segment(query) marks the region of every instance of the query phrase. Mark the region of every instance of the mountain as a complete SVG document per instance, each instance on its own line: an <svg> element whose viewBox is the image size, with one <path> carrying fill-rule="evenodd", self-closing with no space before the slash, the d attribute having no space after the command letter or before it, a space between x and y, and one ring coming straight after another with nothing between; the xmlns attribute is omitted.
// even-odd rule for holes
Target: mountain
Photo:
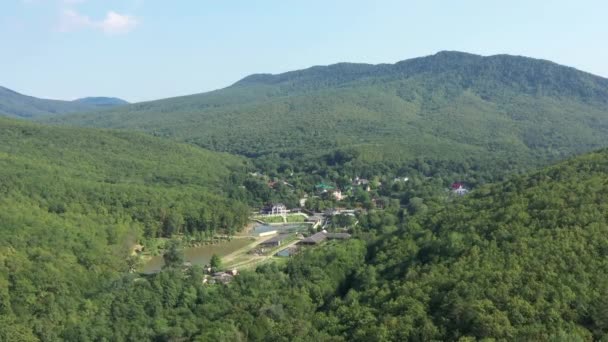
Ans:
<svg viewBox="0 0 608 342"><path fill-rule="evenodd" d="M382 334L389 340L503 340L533 341L546 340L602 340L608 336L607 300L603 294L608 288L608 238L608 203L604 195L608 189L608 150L604 149L578 157L527 175L513 177L508 181L482 187L464 197L423 215L411 219L398 234L388 236L370 252L369 265L353 283L363 285L353 288L353 294L332 308L343 320L338 326L355 328L339 330L351 336ZM364 326L354 326L349 315L356 311L358 317L374 317Z"/></svg>
<svg viewBox="0 0 608 342"><path fill-rule="evenodd" d="M11 117L31 119L36 118L45 117L68 113L98 110L101 107L106 107L127 104L126 101L114 98L86 98L73 101L67 101L43 99L38 98L21 94L6 88L0 86L0 115Z"/></svg>
<svg viewBox="0 0 608 342"><path fill-rule="evenodd" d="M244 271L229 285L204 285L202 270L167 269L157 275L125 277L113 283L96 285L99 291L75 303L65 324L54 324L50 332L61 331L58 339L71 341L94 340L304 341L599 341L608 338L608 237L608 181L608 149L589 154L500 183L487 185L461 197L399 220L400 212L372 211L358 215L353 240L328 242L317 248L306 248L284 262L261 265L254 271ZM19 287L1 287L27 297L28 283L18 283ZM57 306L47 306L35 312L38 319ZM16 324L2 324L0 330L19 331ZM38 296L31 295L29 303L11 302L36 307ZM40 326L23 319L24 331ZM58 290L51 281L44 288L45 293ZM45 260L46 255L32 251L36 260ZM10 267L23 265L10 260Z"/></svg>
<svg viewBox="0 0 608 342"><path fill-rule="evenodd" d="M407 60L393 64L374 65L343 63L272 75L267 74L251 75L224 89L201 94L135 104L96 113L76 114L48 119L55 123L98 127L135 129L188 142L219 151L227 151L255 157L275 153L292 157L302 155L316 156L338 149L355 150L363 160L409 160L420 157L448 160L490 156L527 164L556 159L608 145L608 80L594 75L547 61L517 56L499 55L486 57L458 52L441 52L434 55Z"/></svg>
<svg viewBox="0 0 608 342"><path fill-rule="evenodd" d="M72 101L78 103L90 105L98 107L111 107L130 104L128 102L119 98L109 97L87 97L79 99Z"/></svg>
<svg viewBox="0 0 608 342"><path fill-rule="evenodd" d="M207 231L232 233L245 225L249 213L248 206L227 197L231 174L243 171L244 159L142 134L78 128L51 127L0 117L0 341L63 340L55 333L63 328L75 306L86 305L86 298L96 292L100 285L117 279L128 272L132 245L139 242L185 234L199 234ZM14 326L18 329L23 324L41 327L37 339L5 334L5 327Z"/></svg>

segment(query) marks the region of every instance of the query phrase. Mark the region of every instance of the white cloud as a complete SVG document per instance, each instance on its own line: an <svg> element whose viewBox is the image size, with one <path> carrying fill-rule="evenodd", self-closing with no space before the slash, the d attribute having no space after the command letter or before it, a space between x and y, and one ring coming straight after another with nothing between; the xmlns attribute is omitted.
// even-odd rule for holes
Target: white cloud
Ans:
<svg viewBox="0 0 608 342"><path fill-rule="evenodd" d="M138 25L138 21L134 17L127 15L122 15L113 11L109 11L107 14L105 19L98 24L101 29L105 32L109 34L127 33L132 30Z"/></svg>
<svg viewBox="0 0 608 342"><path fill-rule="evenodd" d="M104 19L100 20L94 20L87 16L83 15L72 9L67 9L62 12L62 14L59 26L59 31L64 32L69 32L84 29L93 29L102 31L107 34L118 34L127 33L134 29L138 24L137 19L129 15L124 15L113 11L109 11Z"/></svg>

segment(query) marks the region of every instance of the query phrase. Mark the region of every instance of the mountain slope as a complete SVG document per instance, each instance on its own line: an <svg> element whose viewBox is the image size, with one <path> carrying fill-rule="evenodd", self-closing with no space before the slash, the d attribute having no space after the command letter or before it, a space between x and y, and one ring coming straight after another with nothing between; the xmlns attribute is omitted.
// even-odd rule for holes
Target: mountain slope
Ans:
<svg viewBox="0 0 608 342"><path fill-rule="evenodd" d="M119 98L109 97L87 97L83 98L72 101L75 102L90 105L97 107L111 107L130 104L128 102Z"/></svg>
<svg viewBox="0 0 608 342"><path fill-rule="evenodd" d="M251 75L227 88L207 93L137 104L97 113L53 118L52 122L76 125L136 129L193 143L212 149L256 156L277 152L292 156L301 154L318 155L334 149L356 149L364 159L405 160L422 156L439 159L457 159L467 156L493 156L528 163L558 158L608 145L604 137L608 130L608 80L547 61L504 55L486 57L456 52L442 52L435 55L408 60L394 64L369 65L344 63L273 75Z"/></svg>
<svg viewBox="0 0 608 342"><path fill-rule="evenodd" d="M97 110L101 107L114 106L127 104L127 102L119 99L111 98L87 98L74 101L67 101L43 99L38 98L21 94L6 88L0 86L0 114L4 116L29 119L67 113Z"/></svg>
<svg viewBox="0 0 608 342"><path fill-rule="evenodd" d="M348 321L350 311L375 318L363 326L353 326L353 322L344 322L354 336L373 333L386 335L388 340L482 340L486 338L501 340L601 340L608 336L605 292L608 288L608 203L605 194L608 189L608 149L585 155L525 176L518 176L507 182L483 187L437 211L411 220L398 236L391 236L375 247L368 269L354 282L365 285L356 288L356 300L346 300L335 306L335 312Z"/></svg>
<svg viewBox="0 0 608 342"><path fill-rule="evenodd" d="M57 335L68 321L72 321L75 308L86 306L87 298L104 284L115 280L129 270L128 258L135 243L158 237L170 237L174 235L223 232L232 233L245 225L249 212L247 206L225 196L231 174L244 168L243 159L140 134L89 129L49 127L0 117L0 340L23 340L16 337L9 338L4 334L7 327L28 324L41 340L62 340Z"/></svg>
<svg viewBox="0 0 608 342"><path fill-rule="evenodd" d="M506 182L486 186L398 222L398 212L374 211L359 215L351 241L328 242L321 247L305 249L289 259L284 267L272 263L260 266L253 272L244 271L228 286L204 285L202 271L194 269L185 274L181 269L170 269L149 277L129 278L111 286L75 321L68 323L64 340L159 340L305 341L601 341L608 337L608 214L608 149L585 155L527 175L515 177Z"/></svg>

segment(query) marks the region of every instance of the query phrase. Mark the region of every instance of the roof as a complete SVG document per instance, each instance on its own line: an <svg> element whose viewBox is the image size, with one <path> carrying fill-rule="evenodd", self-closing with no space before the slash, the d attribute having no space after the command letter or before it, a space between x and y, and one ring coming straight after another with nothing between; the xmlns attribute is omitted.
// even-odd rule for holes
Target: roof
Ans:
<svg viewBox="0 0 608 342"><path fill-rule="evenodd" d="M324 189L328 190L330 189L334 189L334 187L330 185L328 185L324 183L320 183L316 185L316 188Z"/></svg>
<svg viewBox="0 0 608 342"><path fill-rule="evenodd" d="M306 238L301 241L303 243L318 243L325 240L327 237L327 236L324 232L320 232Z"/></svg>

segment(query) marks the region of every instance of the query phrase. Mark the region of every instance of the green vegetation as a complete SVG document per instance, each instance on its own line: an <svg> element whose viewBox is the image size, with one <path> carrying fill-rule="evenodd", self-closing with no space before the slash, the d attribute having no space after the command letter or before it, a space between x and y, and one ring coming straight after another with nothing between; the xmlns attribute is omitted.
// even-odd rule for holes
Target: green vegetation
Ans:
<svg viewBox="0 0 608 342"><path fill-rule="evenodd" d="M125 101L114 98L86 98L73 101L66 101L42 99L37 98L20 94L9 89L0 86L0 115L4 116L30 119L74 112L91 111L104 107L110 107L127 104Z"/></svg>
<svg viewBox="0 0 608 342"><path fill-rule="evenodd" d="M0 340L15 341L183 341L405 341L542 340L580 341L608 339L608 199L608 149L591 153L524 175L522 171L551 160L606 145L608 80L544 61L508 56L483 57L459 53L442 53L386 66L341 64L276 75L253 75L226 89L205 94L138 104L90 115L69 115L54 122L107 127L133 128L206 147L255 157L256 174L246 159L138 133L82 128L51 127L0 118ZM307 208L321 211L339 206L364 208L356 216L336 215L327 229L350 232L352 240L328 241L274 264L270 255L243 255L250 239L232 240L230 244L183 249L184 243L229 239L248 222L249 206L280 202L292 207L307 193ZM184 267L184 261L206 258L216 271L224 265L241 269L239 276L210 285L199 266ZM139 274L141 261L132 247L138 242L156 252L163 241L164 254L150 260L166 266L157 274ZM476 189L464 197L455 196L446 189L456 180ZM339 203L318 184L330 185L349 196ZM367 178L365 183L352 182L355 177Z"/></svg>
<svg viewBox="0 0 608 342"><path fill-rule="evenodd" d="M158 237L168 237L199 232L233 234L247 223L248 209L246 205L222 195L232 173L245 167L242 159L139 134L68 128L53 128L0 118L0 272L0 340L18 341L20 338L3 338L12 334L34 335L43 340L58 340L66 325L83 312L92 308L89 298L103 286L132 270L136 262L131 256L131 248L137 242Z"/></svg>
<svg viewBox="0 0 608 342"><path fill-rule="evenodd" d="M276 75L256 75L250 76L225 89L202 94L136 104L102 112L51 118L52 122L88 126L137 129L161 136L171 137L215 150L231 152L254 157L278 155L283 159L306 160L338 150L356 153L356 159L367 162L386 161L402 163L421 157L432 160L466 161L473 160L478 165L488 164L496 160L527 167L605 146L608 129L608 80L546 61L503 55L487 57L454 52L443 52L432 56L408 60L391 65L339 64L326 67L318 67Z"/></svg>
<svg viewBox="0 0 608 342"><path fill-rule="evenodd" d="M266 216L268 215L259 216L256 218L264 222L269 223L298 223L305 222L306 220L306 216L299 214L288 214L285 218L282 216Z"/></svg>
<svg viewBox="0 0 608 342"><path fill-rule="evenodd" d="M212 269L217 270L221 269L222 265L222 261L220 257L216 254L213 254L210 260L210 264L209 264Z"/></svg>
<svg viewBox="0 0 608 342"><path fill-rule="evenodd" d="M91 105L98 107L112 107L122 105L126 105L130 103L119 98L107 97L87 97L79 99L72 101L74 102Z"/></svg>
<svg viewBox="0 0 608 342"><path fill-rule="evenodd" d="M127 273L125 262L116 257L122 236L137 235L139 222L131 218L122 224L108 223L105 230L79 228L83 226L98 227L99 215L78 213L79 225L75 224L73 204L60 214L61 208L26 204L33 199L13 197L2 203L3 246L12 246L1 250L0 337L13 340L175 340L276 341L311 340L328 341L483 340L601 340L608 336L605 293L608 288L608 214L607 190L608 150L585 155L527 175L514 176L505 182L481 186L466 197L447 197L421 191L405 209L389 203L384 211L371 210L356 217L358 224L351 229L355 240L326 243L320 248L310 248L282 263L263 263L254 271L243 271L229 285L205 285L201 268L182 269L179 249L169 247L176 261L157 274L145 276ZM336 217L338 226L352 224L352 217ZM9 123L13 131L40 126ZM119 133L84 130L89 134L113 135ZM103 219L122 217L104 212ZM226 263L243 262L238 258Z"/></svg>

